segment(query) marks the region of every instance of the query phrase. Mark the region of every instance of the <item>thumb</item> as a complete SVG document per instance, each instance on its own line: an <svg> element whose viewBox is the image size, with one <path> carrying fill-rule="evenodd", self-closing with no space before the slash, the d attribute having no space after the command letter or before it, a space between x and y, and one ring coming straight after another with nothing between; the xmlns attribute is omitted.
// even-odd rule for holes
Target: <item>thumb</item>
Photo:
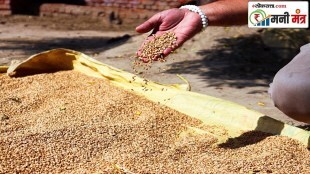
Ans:
<svg viewBox="0 0 310 174"><path fill-rule="evenodd" d="M146 33L159 26L162 22L162 20L161 13L157 13L157 14L153 16L148 20L142 24L137 27L136 26L136 31L140 33Z"/></svg>

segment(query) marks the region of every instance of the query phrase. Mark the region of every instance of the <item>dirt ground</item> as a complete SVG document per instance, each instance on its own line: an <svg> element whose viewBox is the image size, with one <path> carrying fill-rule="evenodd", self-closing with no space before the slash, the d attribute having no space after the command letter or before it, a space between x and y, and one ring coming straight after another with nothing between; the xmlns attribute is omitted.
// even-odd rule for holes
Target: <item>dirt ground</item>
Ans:
<svg viewBox="0 0 310 174"><path fill-rule="evenodd" d="M310 41L310 30L263 30L249 29L246 25L237 27L210 27L204 32L199 34L187 43L174 54L168 57L166 63L155 63L150 71L143 74L146 78L162 83L183 83L175 74L180 74L190 82L193 91L217 97L235 102L290 124L299 125L303 124L290 119L274 107L267 92L269 85L277 71L291 60L299 51L299 47ZM0 65L9 65L10 61L16 59L20 60L39 52L56 48L66 48L80 51L108 64L133 73L131 56L136 52L142 42L147 36L135 33L134 28L129 26L120 26L112 28L105 26L94 20L83 20L71 18L51 17L8 16L10 17L0 17Z"/></svg>

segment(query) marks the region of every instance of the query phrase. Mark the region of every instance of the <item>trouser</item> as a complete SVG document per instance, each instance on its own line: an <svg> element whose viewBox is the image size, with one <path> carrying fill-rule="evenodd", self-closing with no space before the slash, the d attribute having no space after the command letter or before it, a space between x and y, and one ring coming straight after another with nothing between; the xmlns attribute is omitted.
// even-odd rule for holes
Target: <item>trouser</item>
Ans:
<svg viewBox="0 0 310 174"><path fill-rule="evenodd" d="M310 43L301 47L300 52L297 56L277 73L274 78L272 83L270 84L269 93L276 107L278 108L287 115L292 118L299 121L310 123Z"/></svg>

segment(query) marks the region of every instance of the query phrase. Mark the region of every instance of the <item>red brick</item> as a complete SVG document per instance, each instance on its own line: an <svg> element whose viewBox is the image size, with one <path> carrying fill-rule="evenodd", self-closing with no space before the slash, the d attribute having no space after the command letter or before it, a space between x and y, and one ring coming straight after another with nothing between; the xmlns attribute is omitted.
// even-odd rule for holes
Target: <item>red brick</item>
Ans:
<svg viewBox="0 0 310 174"><path fill-rule="evenodd" d="M0 10L10 10L10 5L8 4L0 4Z"/></svg>
<svg viewBox="0 0 310 174"><path fill-rule="evenodd" d="M0 15L2 16L11 15L11 10L0 10Z"/></svg>
<svg viewBox="0 0 310 174"><path fill-rule="evenodd" d="M0 4L10 4L10 0L0 0Z"/></svg>

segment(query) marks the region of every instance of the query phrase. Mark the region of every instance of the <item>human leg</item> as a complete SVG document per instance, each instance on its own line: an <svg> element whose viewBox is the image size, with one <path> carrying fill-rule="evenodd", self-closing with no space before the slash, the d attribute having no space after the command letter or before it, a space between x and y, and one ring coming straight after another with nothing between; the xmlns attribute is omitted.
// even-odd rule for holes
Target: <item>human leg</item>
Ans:
<svg viewBox="0 0 310 174"><path fill-rule="evenodd" d="M304 122L310 123L310 43L301 47L300 53L289 63L278 72L275 76L273 82L270 86L269 92L271 97L274 102L275 106L287 115L296 120Z"/></svg>

